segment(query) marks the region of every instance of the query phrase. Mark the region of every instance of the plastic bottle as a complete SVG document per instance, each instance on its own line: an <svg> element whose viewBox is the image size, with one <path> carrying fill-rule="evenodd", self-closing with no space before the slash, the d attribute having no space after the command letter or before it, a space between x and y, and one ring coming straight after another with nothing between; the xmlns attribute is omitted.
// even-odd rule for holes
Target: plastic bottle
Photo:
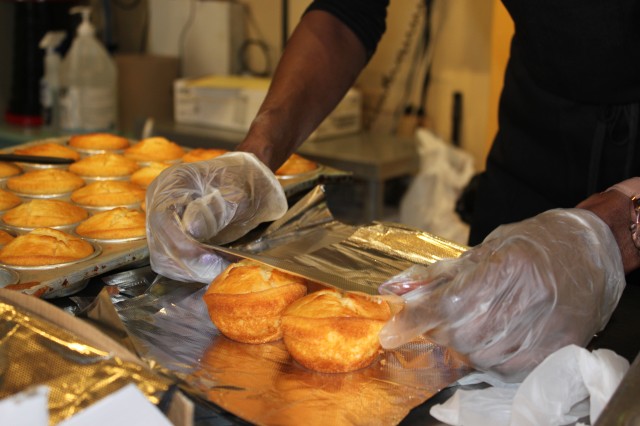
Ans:
<svg viewBox="0 0 640 426"><path fill-rule="evenodd" d="M117 70L114 62L104 47L95 36L95 30L90 21L90 7L79 6L71 9L70 14L82 13L82 21L77 30L77 34L67 54L62 62L60 72L61 83L60 102L60 123L63 130L72 132L111 131L116 129L117 93Z"/></svg>
<svg viewBox="0 0 640 426"><path fill-rule="evenodd" d="M44 73L40 83L40 101L42 108L43 125L48 128L55 131L59 129L59 93L60 85L59 70L62 58L56 49L64 39L66 35L64 31L51 31L46 33L39 43L39 47L45 50L44 63Z"/></svg>

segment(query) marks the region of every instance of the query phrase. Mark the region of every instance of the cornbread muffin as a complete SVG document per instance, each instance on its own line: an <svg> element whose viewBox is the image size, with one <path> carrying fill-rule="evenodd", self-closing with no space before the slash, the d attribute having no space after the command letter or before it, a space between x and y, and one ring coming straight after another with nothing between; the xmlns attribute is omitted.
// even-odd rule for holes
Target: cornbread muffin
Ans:
<svg viewBox="0 0 640 426"><path fill-rule="evenodd" d="M356 292L343 292L327 289L311 293L291 304L282 314L282 324L283 338L286 348L295 360L305 367L316 371L328 373L348 372L368 366L378 355L380 348L378 337L380 330L391 317L391 311L387 302L379 298Z"/></svg>
<svg viewBox="0 0 640 426"><path fill-rule="evenodd" d="M98 154L87 157L75 162L69 166L69 170L78 175L88 177L121 177L130 175L134 172L139 169L137 162L118 154L108 153L103 154Z"/></svg>
<svg viewBox="0 0 640 426"><path fill-rule="evenodd" d="M144 188L147 188L151 183L162 171L170 166L169 164L157 162L152 162L147 166L140 169L133 173L130 178L131 182Z"/></svg>
<svg viewBox="0 0 640 426"><path fill-rule="evenodd" d="M0 262L10 265L23 266L34 266L51 265L65 263L80 260L89 256L94 252L93 246L89 243L79 238L57 230L48 228L38 228L27 234L18 236L4 247L0 249Z"/></svg>
<svg viewBox="0 0 640 426"><path fill-rule="evenodd" d="M35 199L19 205L7 211L1 218L6 224L17 227L29 228L62 226L74 224L80 222L88 217L88 212L83 208L61 200L49 199Z"/></svg>
<svg viewBox="0 0 640 426"><path fill-rule="evenodd" d="M73 135L68 141L68 145L79 149L88 150L118 150L127 148L130 144L128 139L120 136L108 133L92 133L88 134Z"/></svg>
<svg viewBox="0 0 640 426"><path fill-rule="evenodd" d="M149 138L143 139L136 144L128 148L124 151L124 155L129 158L139 161L155 161L159 162L166 161L171 161L181 159L184 154L184 149L177 144L163 137L151 137Z"/></svg>
<svg viewBox="0 0 640 426"><path fill-rule="evenodd" d="M3 246L7 244L13 240L16 237L11 234L3 230L0 230L0 246Z"/></svg>
<svg viewBox="0 0 640 426"><path fill-rule="evenodd" d="M124 239L142 237L146 236L145 216L142 212L121 207L98 213L90 217L77 226L75 230L78 235L89 238L109 240L114 239Z"/></svg>
<svg viewBox="0 0 640 426"><path fill-rule="evenodd" d="M0 161L0 178L5 178L17 175L21 173L22 169L17 165L13 163Z"/></svg>
<svg viewBox="0 0 640 426"><path fill-rule="evenodd" d="M7 182L8 189L22 194L39 195L61 194L68 193L83 186L85 184L84 180L75 174L65 170L59 169L42 169L27 172L21 175L9 178Z"/></svg>
<svg viewBox="0 0 640 426"><path fill-rule="evenodd" d="M126 206L142 202L145 198L146 190L128 181L98 181L89 184L75 191L71 195L71 200L76 203L81 205L95 207L118 206Z"/></svg>
<svg viewBox="0 0 640 426"><path fill-rule="evenodd" d="M222 334L233 340L245 343L263 343L277 340L282 337L281 324L281 314L288 305L306 294L306 279L287 274L262 264L248 260L244 260L237 263L232 264L211 283L203 298L208 308L209 315L214 324Z"/></svg>
<svg viewBox="0 0 640 426"><path fill-rule="evenodd" d="M283 176L296 175L310 172L317 169L318 165L314 162L294 153L290 156L280 168L276 170L275 174L278 176Z"/></svg>
<svg viewBox="0 0 640 426"><path fill-rule="evenodd" d="M211 148L209 149L201 148L197 148L188 152L182 157L182 161L186 163L207 160L215 158L229 152L228 150L222 149L215 149Z"/></svg>
<svg viewBox="0 0 640 426"><path fill-rule="evenodd" d="M15 154L25 155L42 156L61 158L68 158L73 160L77 160L80 158L80 154L76 150L60 144L54 143L43 143L20 148L14 150Z"/></svg>
<svg viewBox="0 0 640 426"><path fill-rule="evenodd" d="M8 210L20 204L22 201L18 196L8 191L0 189L0 211Z"/></svg>

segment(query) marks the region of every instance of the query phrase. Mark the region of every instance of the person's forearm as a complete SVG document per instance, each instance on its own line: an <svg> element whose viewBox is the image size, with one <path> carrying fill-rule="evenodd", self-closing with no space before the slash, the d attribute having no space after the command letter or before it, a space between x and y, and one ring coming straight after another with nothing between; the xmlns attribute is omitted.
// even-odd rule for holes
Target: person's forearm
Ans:
<svg viewBox="0 0 640 426"><path fill-rule="evenodd" d="M610 228L617 242L620 249L625 273L628 273L640 267L640 252L634 245L629 227L632 220L632 215L631 202L628 196L617 190L610 190L593 195L580 203L577 207L591 211L601 218Z"/></svg>
<svg viewBox="0 0 640 426"><path fill-rule="evenodd" d="M352 85L367 61L365 48L353 32L337 18L323 11L311 11L304 16L289 40L272 80L269 91L252 124L244 140L236 149L251 152L273 170L277 169L288 157L315 129L337 104Z"/></svg>

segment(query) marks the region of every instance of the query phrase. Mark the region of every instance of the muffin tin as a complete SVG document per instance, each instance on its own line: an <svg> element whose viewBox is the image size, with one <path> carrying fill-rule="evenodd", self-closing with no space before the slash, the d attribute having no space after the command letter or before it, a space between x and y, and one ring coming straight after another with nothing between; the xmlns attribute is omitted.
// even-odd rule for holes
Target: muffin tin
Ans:
<svg viewBox="0 0 640 426"><path fill-rule="evenodd" d="M45 298L52 298L70 295L84 288L91 278L109 271L148 259L149 253L145 237L110 240L99 240L81 237L96 247L96 255L70 263L40 267L19 267L0 264L0 287L10 288ZM285 176L277 176L287 197L294 195L315 185L320 178L345 177L346 173L319 165L316 170L299 175ZM13 153L14 149L45 143L56 143L65 145L77 151L82 158L97 154L112 153L123 154L125 150L91 150L75 148L68 145L69 136L36 140L1 150L0 153ZM68 194L40 195L17 194L24 202L37 198L60 199L85 208L90 215L116 207L125 207L131 209L140 210L140 204L103 207L95 207L77 204L71 201L69 192ZM68 169L68 165L31 163L16 163L25 171L47 168L54 168ZM0 211L0 228L17 235L30 231L31 229L17 228L6 225L1 220L1 215L5 213ZM130 176L115 178L105 177L82 177L87 184L99 180L129 180ZM53 227L77 236L74 231L76 224L69 226ZM0 178L0 187L6 190L6 178ZM141 168L151 162L137 161ZM135 144L136 140L130 140L130 144ZM187 153L191 148L184 148Z"/></svg>

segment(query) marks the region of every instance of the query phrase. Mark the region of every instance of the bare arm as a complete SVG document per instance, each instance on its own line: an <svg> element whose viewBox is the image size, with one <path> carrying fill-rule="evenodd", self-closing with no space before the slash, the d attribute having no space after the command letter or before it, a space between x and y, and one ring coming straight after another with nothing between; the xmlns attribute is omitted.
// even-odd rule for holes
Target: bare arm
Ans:
<svg viewBox="0 0 640 426"><path fill-rule="evenodd" d="M332 15L323 11L309 11L302 19L289 40L276 70L268 93L245 138L237 149L253 153L262 161L273 170L277 169L288 157L312 132L333 109L352 85L367 61L365 47L351 30L338 19Z"/></svg>

